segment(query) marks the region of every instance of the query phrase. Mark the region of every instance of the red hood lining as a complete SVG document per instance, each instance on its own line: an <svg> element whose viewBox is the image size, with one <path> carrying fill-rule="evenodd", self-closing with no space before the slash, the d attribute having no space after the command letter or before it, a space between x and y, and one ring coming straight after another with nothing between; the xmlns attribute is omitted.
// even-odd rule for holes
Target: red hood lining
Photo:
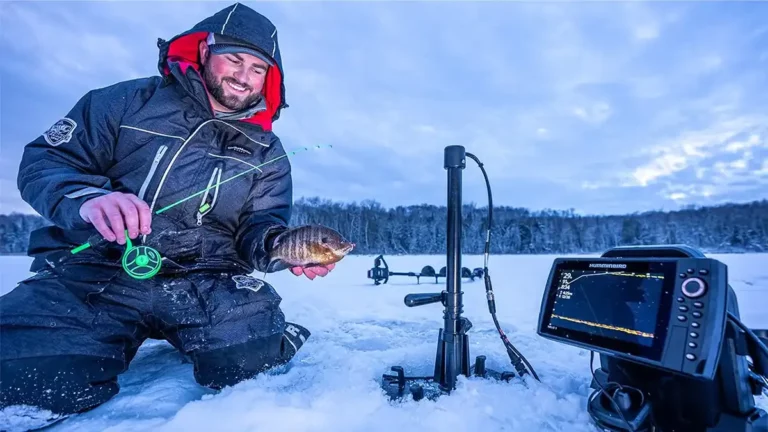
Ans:
<svg viewBox="0 0 768 432"><path fill-rule="evenodd" d="M180 37L169 44L166 63L162 68L166 75L170 74L169 63L178 63L184 75L190 67L196 71L200 71L199 48L199 43L207 37L208 32L196 32ZM281 103L281 72L277 66L273 66L268 69L262 91L266 104L266 110L258 112L243 121L259 125L266 131L272 131L272 119Z"/></svg>

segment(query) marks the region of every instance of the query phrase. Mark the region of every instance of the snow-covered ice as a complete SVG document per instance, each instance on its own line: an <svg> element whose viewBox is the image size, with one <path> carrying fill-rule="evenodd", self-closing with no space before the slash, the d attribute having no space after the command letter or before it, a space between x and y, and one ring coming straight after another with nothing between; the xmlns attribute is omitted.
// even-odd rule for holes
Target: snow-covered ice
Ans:
<svg viewBox="0 0 768 432"><path fill-rule="evenodd" d="M491 256L490 267L500 323L514 345L527 357L541 379L504 383L461 377L453 395L432 401L390 403L380 390L380 377L394 365L404 365L407 374L429 375L432 371L438 330L442 325L442 305L436 304L413 308L405 307L402 297L411 292L437 292L443 287L424 277L418 286L414 278L392 277L387 285L374 286L365 273L373 264L373 256L349 256L327 277L310 281L285 272L267 275L265 280L274 285L283 298L282 307L288 320L307 326L313 334L289 367L216 393L195 384L191 366L165 341L147 340L125 374L120 377L121 394L95 410L64 420L50 429L54 431L179 431L202 430L233 431L390 431L407 430L438 431L492 430L497 431L595 431L584 408L590 391L589 352L541 339L535 332L542 292L554 256ZM768 328L768 255L764 254L710 255L728 264L730 283L737 292L743 321L752 328ZM470 357L486 354L488 367L500 370L513 370L488 312L482 281L463 282L466 317L472 320ZM1 295L9 291L28 274L29 257L5 256L0 257ZM444 256L386 256L391 271L418 271L428 263L437 269L446 264ZM462 265L471 268L482 267L483 256L464 256ZM761 397L757 404L768 410L768 401Z"/></svg>

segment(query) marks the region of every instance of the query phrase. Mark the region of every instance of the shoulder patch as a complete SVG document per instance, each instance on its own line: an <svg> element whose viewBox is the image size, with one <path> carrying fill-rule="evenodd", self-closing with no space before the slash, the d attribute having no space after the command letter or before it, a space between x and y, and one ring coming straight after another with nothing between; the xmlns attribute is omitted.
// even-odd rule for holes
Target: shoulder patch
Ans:
<svg viewBox="0 0 768 432"><path fill-rule="evenodd" d="M262 280L246 275L235 275L231 277L235 283L237 289L248 289L254 292L258 292L264 285L264 283Z"/></svg>
<svg viewBox="0 0 768 432"><path fill-rule="evenodd" d="M71 119L65 117L59 120L45 132L42 134L47 143L52 146L56 146L70 141L77 126L77 123Z"/></svg>

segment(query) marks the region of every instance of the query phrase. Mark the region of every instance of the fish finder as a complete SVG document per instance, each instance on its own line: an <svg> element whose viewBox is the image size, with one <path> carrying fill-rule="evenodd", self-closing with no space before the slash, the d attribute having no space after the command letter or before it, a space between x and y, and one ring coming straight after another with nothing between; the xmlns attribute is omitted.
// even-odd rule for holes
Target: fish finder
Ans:
<svg viewBox="0 0 768 432"><path fill-rule="evenodd" d="M768 331L750 329L740 321L737 296L728 283L728 270L725 264L686 245L615 246L596 258L558 258L554 260L543 294L537 331L542 338L590 350L591 392L585 408L595 424L603 431L628 432L768 432L768 413L756 406L755 398L768 390ZM600 368L593 370L595 353L599 353Z"/></svg>
<svg viewBox="0 0 768 432"><path fill-rule="evenodd" d="M559 258L554 260L548 279L539 317L538 334L542 337L687 376L710 380L715 376L726 326L727 270L723 263L708 258Z"/></svg>
<svg viewBox="0 0 768 432"><path fill-rule="evenodd" d="M756 405L754 397L768 392L768 330L750 329L740 320L736 293L728 284L727 266L686 245L638 245L612 247L597 258L559 258L554 260L543 294L537 330L539 337L590 350L591 392L586 402L586 411L601 431L627 432L768 432L768 413ZM508 381L517 378L545 381L510 341L497 319L495 297L487 264L491 243L493 202L488 177L479 159L461 146L447 146L443 165L448 174L446 289L438 293L419 293L406 295L405 304L411 308L440 302L443 306L443 327L439 329L433 375L409 377L402 366L391 366L392 374L382 374L382 389L392 398L433 399L454 390L459 375ZM474 365L470 364L469 333L473 324L463 315L461 181L466 158L474 159L484 176L488 197L484 267L480 275L484 281L489 312L515 371L495 371L486 367L486 356L476 356ZM369 278L386 281L388 268L382 256L383 269L377 266L369 272ZM600 353L600 367L594 371L595 352Z"/></svg>

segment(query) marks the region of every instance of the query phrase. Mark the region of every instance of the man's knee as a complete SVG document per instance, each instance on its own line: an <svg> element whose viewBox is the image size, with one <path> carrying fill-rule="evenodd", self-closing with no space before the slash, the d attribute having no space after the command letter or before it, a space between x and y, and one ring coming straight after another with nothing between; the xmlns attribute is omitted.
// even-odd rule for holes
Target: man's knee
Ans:
<svg viewBox="0 0 768 432"><path fill-rule="evenodd" d="M60 355L58 356L32 357L17 359L5 359L0 362L0 408L17 405L28 405L48 410L56 414L69 414L89 410L105 402L118 393L117 375L124 369L123 363L118 360L82 355Z"/></svg>
<svg viewBox="0 0 768 432"><path fill-rule="evenodd" d="M285 329L285 316L280 307L281 298L273 287L267 283L250 276L240 275L211 275L203 273L191 275L188 278L196 288L202 309L196 315L196 324L167 329L164 333L187 354L197 353L220 352L226 348L257 341L277 341L272 345L279 344L279 338ZM176 311L173 319L177 322L183 322L189 314L187 309Z"/></svg>
<svg viewBox="0 0 768 432"><path fill-rule="evenodd" d="M247 342L230 346L193 355L195 367L194 371L197 382L204 386L218 389L236 384L244 380L250 379L263 372L275 367L288 363L297 353L310 336L309 330L298 324L287 322L283 333L255 339Z"/></svg>
<svg viewBox="0 0 768 432"><path fill-rule="evenodd" d="M170 337L179 341L178 346L195 347L188 352L193 361L195 378L201 385L217 389L239 383L274 367L287 363L309 336L309 332L301 326L285 322L284 314L280 308L281 299L274 288L268 283L249 275L233 275L216 278L213 283L206 284L201 281L192 281L199 286L210 286L209 291L204 294L208 299L208 314L213 319L202 329L184 329Z"/></svg>
<svg viewBox="0 0 768 432"><path fill-rule="evenodd" d="M204 386L216 389L234 385L244 380L250 379L271 368L285 363L291 359L283 356L283 334L276 334L270 336L213 350L197 353L192 356L194 364L194 375L197 382Z"/></svg>

